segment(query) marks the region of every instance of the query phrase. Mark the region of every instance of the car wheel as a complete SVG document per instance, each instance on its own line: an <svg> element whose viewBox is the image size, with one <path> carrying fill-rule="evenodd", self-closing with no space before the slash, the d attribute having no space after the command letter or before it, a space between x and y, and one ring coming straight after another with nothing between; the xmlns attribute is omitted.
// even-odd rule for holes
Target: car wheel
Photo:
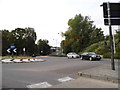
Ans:
<svg viewBox="0 0 120 90"><path fill-rule="evenodd" d="M90 57L89 60L92 61L92 57Z"/></svg>
<svg viewBox="0 0 120 90"><path fill-rule="evenodd" d="M72 58L74 58L73 55Z"/></svg>

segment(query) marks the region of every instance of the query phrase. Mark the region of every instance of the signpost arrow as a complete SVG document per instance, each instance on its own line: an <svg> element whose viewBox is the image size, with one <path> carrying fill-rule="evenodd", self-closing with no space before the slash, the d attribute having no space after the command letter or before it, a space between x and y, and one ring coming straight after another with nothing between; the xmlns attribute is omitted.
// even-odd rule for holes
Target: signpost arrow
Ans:
<svg viewBox="0 0 120 90"><path fill-rule="evenodd" d="M6 52L11 53L10 49L11 50L10 48L6 50L8 51Z"/></svg>
<svg viewBox="0 0 120 90"><path fill-rule="evenodd" d="M12 51L16 53L18 52L16 50L18 49L16 48Z"/></svg>

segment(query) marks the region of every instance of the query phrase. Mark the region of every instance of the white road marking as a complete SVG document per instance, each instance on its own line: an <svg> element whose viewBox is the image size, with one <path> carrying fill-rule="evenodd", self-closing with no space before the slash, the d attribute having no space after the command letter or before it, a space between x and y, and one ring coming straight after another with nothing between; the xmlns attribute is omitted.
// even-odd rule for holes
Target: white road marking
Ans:
<svg viewBox="0 0 120 90"><path fill-rule="evenodd" d="M68 76L66 77L64 77L57 80L60 82L64 82L74 80L74 79Z"/></svg>
<svg viewBox="0 0 120 90"><path fill-rule="evenodd" d="M27 85L27 88L47 88L53 86L47 82L43 82L41 83L34 84L30 85Z"/></svg>

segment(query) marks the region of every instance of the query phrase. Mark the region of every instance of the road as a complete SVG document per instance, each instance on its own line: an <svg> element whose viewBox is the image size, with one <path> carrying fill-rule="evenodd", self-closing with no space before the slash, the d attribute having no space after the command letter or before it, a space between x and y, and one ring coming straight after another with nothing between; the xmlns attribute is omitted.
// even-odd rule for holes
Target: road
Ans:
<svg viewBox="0 0 120 90"><path fill-rule="evenodd" d="M78 73L79 71L86 70L92 68L97 67L104 64L111 64L110 60L106 60L102 59L101 61L96 61L80 60L79 58L77 59L68 59L65 57L36 57L38 58L46 60L45 62L26 63L16 63L2 64L2 76L3 88L36 88L38 84L39 86L44 83L44 87L46 87L60 84L64 82L66 80L74 80L78 78L77 72ZM43 87L42 85L41 87Z"/></svg>

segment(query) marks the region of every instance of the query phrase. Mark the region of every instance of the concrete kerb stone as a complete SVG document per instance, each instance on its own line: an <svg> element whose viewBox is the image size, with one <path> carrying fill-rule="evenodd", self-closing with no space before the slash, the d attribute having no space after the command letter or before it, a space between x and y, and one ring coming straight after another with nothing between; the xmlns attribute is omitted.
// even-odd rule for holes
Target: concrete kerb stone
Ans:
<svg viewBox="0 0 120 90"><path fill-rule="evenodd" d="M25 61L22 59L21 58L18 62L16 59L11 59L10 61L12 62L6 62L2 61L3 60L5 59L1 59L1 62L2 63L8 64L11 63L32 63L41 62L45 62L47 60L39 59L33 59L32 62L29 58L27 62L27 60ZM15 61L14 62L14 60L15 60Z"/></svg>
<svg viewBox="0 0 120 90"><path fill-rule="evenodd" d="M100 80L109 81L114 83L118 83L118 79L113 77L103 76L97 76L89 74L88 74L81 72L76 73L78 74L78 76L90 78Z"/></svg>

